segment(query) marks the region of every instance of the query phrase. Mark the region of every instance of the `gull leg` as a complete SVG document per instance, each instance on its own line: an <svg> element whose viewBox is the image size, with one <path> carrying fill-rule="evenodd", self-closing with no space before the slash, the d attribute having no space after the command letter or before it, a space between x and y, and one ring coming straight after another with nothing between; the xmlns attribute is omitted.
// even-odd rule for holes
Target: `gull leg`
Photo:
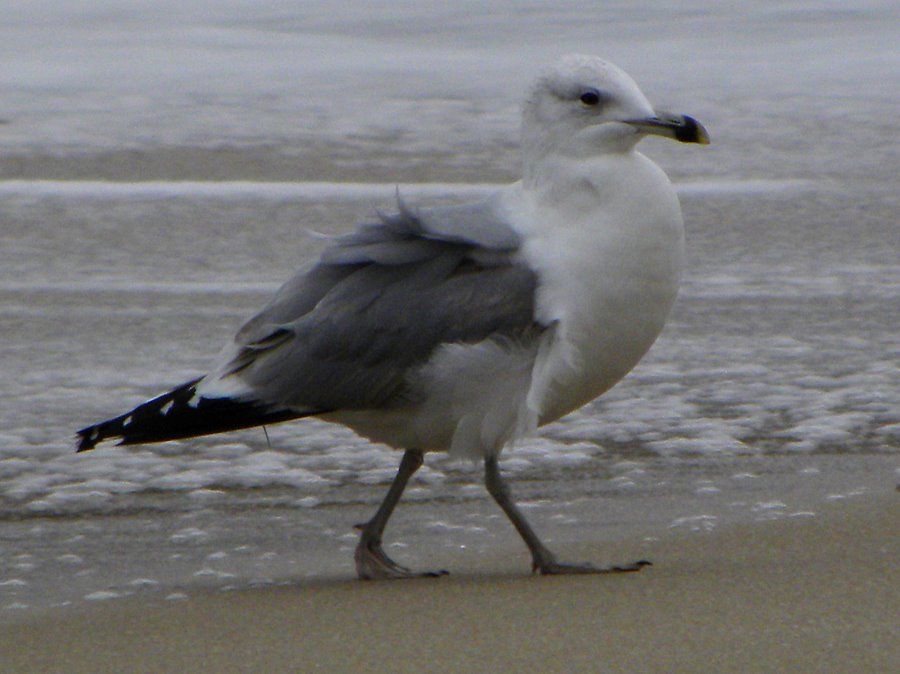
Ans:
<svg viewBox="0 0 900 674"><path fill-rule="evenodd" d="M543 575L566 574L582 574L628 572L639 571L643 566L650 565L650 561L642 560L622 566L600 567L589 564L560 564L552 552L546 548L534 532L512 499L508 487L501 477L496 456L485 459L485 485L489 493L505 513L527 545L532 555L532 570L539 572Z"/></svg>
<svg viewBox="0 0 900 674"><path fill-rule="evenodd" d="M434 577L445 575L447 571L417 573L397 564L384 553L381 543L384 529L410 478L423 464L423 454L421 450L411 449L404 453L398 472L377 512L368 522L361 526L362 533L354 555L358 576L362 579L385 579L419 577L423 576Z"/></svg>

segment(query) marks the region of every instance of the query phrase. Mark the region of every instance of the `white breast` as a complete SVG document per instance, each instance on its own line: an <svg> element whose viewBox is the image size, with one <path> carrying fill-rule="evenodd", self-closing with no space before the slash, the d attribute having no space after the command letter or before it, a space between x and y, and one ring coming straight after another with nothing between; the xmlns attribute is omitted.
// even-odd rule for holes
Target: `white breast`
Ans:
<svg viewBox="0 0 900 674"><path fill-rule="evenodd" d="M540 274L536 313L539 321L553 326L536 361L528 403L544 424L578 408L610 388L635 366L658 336L674 302L683 262L683 223L678 199L667 177L652 161L634 151L581 162L566 162L554 168L554 179L540 182L554 187L542 190L540 184L521 187L530 211L516 218L524 236L523 257Z"/></svg>

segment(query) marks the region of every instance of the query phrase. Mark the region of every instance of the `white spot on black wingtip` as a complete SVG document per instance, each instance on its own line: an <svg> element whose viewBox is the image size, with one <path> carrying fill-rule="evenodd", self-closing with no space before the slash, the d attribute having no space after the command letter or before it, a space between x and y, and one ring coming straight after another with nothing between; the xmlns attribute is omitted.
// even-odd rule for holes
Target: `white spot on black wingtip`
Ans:
<svg viewBox="0 0 900 674"><path fill-rule="evenodd" d="M100 432L99 434L99 429L95 427L96 428L93 428L90 434L89 439L91 442L95 441L99 438Z"/></svg>
<svg viewBox="0 0 900 674"><path fill-rule="evenodd" d="M123 428L126 428L132 424L133 420L133 416L129 415L130 416L125 417L122 424Z"/></svg>
<svg viewBox="0 0 900 674"><path fill-rule="evenodd" d="M160 408L160 413L163 415L167 415L171 411L174 406L174 400L171 400Z"/></svg>

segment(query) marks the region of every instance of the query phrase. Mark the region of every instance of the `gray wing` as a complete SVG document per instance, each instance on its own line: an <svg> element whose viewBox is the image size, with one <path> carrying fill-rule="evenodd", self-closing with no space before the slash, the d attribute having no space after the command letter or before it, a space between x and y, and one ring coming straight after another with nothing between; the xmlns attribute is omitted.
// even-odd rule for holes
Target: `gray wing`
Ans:
<svg viewBox="0 0 900 674"><path fill-rule="evenodd" d="M254 398L271 405L319 411L381 407L404 400L408 372L427 361L436 348L446 343L474 343L491 338L522 339L540 329L534 318L535 273L514 257L520 242L517 233L497 215L488 203L413 211L400 202L400 211L334 240L315 266L296 275L280 289L271 302L238 332L235 349L218 377L239 377Z"/></svg>

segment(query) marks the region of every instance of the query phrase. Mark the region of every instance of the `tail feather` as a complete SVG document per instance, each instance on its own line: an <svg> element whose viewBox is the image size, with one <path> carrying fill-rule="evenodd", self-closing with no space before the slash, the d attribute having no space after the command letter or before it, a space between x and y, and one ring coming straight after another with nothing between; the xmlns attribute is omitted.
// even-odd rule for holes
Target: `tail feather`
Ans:
<svg viewBox="0 0 900 674"><path fill-rule="evenodd" d="M186 383L166 393L141 404L126 414L83 428L77 432L78 440L77 452L90 450L103 440L121 438L118 444L125 445L161 442L241 429L299 418L314 413L283 409L273 409L268 405L254 401L244 401L225 398L196 398L197 379Z"/></svg>

